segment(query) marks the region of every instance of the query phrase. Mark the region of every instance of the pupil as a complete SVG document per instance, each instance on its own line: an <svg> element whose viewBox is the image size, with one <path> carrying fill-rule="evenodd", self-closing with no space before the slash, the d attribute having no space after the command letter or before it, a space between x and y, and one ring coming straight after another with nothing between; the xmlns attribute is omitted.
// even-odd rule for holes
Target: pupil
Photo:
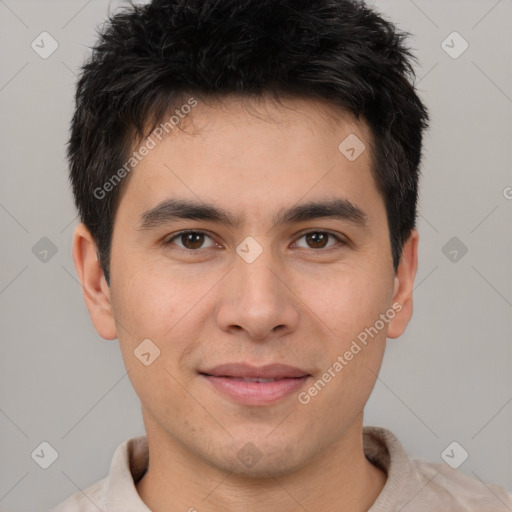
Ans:
<svg viewBox="0 0 512 512"><path fill-rule="evenodd" d="M200 233L188 233L183 235L182 236L182 241L184 246L190 249L195 249L200 248L202 244L204 239L204 235Z"/></svg>
<svg viewBox="0 0 512 512"><path fill-rule="evenodd" d="M309 244L316 248L320 248L325 247L327 239L327 235L322 233L312 233L307 235Z"/></svg>

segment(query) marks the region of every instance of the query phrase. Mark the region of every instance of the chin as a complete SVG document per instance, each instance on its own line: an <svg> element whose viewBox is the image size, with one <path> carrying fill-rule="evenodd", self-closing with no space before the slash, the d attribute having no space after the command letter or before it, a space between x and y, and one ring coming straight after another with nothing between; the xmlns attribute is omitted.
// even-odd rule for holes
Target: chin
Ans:
<svg viewBox="0 0 512 512"><path fill-rule="evenodd" d="M263 448L258 448L258 441L253 442L249 441L233 447L233 451L228 458L215 457L216 460L210 460L211 464L216 466L224 471L232 473L241 477L257 479L265 479L278 477L292 473L297 470L306 463L296 449L293 449L291 443L288 447L282 443L278 446L274 446L270 443L265 443L264 437L259 445L265 444ZM226 455L225 451L218 455Z"/></svg>

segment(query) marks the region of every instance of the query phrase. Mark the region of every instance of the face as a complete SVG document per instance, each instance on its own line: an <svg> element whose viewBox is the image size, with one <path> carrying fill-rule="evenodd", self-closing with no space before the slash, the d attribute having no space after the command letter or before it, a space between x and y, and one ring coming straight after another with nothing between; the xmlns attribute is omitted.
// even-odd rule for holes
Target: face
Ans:
<svg viewBox="0 0 512 512"><path fill-rule="evenodd" d="M400 336L410 318L417 240L415 233L407 243L398 274L393 269L385 206L370 171L370 133L365 124L346 116L330 117L323 103L288 99L280 106L267 99L253 100L249 110L237 98L231 98L214 107L198 103L184 125L184 131L176 129L155 146L133 170L115 218L110 265L110 289L101 277L87 297L96 330L105 338L118 338L126 368L141 402L147 432L168 440L211 466L241 474L278 475L306 465L327 449L340 444L362 419L362 410L374 385L383 356L386 338ZM337 148L348 135L356 136L367 148L356 158ZM87 283L87 260L93 267L93 251L79 250L75 239L75 261Z"/></svg>

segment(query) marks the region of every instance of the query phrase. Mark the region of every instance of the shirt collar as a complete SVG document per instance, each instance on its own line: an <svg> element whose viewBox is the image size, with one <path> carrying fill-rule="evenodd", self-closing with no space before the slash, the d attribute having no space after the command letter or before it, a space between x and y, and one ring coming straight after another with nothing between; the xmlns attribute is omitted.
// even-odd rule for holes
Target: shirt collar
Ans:
<svg viewBox="0 0 512 512"><path fill-rule="evenodd" d="M112 460L106 488L105 504L108 512L151 512L150 510L142 500L137 491L135 485L142 477L147 469L149 461L149 454L147 436L139 436L128 440L124 442L117 448Z"/></svg>
<svg viewBox="0 0 512 512"><path fill-rule="evenodd" d="M146 436L138 436L130 439L119 445L113 457L106 485L105 502L107 512L151 512L140 497L136 489L136 484L142 477L147 469L149 461L148 441ZM363 431L363 446L366 458L372 463L384 471L387 475L387 481L382 491L368 512L387 512L394 509L405 481L412 468L410 459L399 441L390 430L380 427L374 427L364 426Z"/></svg>

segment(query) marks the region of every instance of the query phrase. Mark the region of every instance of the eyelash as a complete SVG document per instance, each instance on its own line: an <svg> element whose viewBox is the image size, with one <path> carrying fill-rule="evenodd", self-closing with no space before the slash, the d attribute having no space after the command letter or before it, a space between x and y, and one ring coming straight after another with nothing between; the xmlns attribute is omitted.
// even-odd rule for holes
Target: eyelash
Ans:
<svg viewBox="0 0 512 512"><path fill-rule="evenodd" d="M189 234L201 234L213 239L207 232L199 230L185 230L177 233L163 241L163 245L167 247L168 246L173 245L173 241L180 238L181 236ZM336 235L328 231L322 230L312 230L301 234L297 240L298 240L310 234L324 234L336 239L339 245L347 245L347 242ZM190 249L183 247L176 246L179 250L184 251L188 253L195 253L199 252L202 248L196 249ZM326 251L334 246L332 246L325 248L318 248L320 249L311 248L311 250L318 252Z"/></svg>

